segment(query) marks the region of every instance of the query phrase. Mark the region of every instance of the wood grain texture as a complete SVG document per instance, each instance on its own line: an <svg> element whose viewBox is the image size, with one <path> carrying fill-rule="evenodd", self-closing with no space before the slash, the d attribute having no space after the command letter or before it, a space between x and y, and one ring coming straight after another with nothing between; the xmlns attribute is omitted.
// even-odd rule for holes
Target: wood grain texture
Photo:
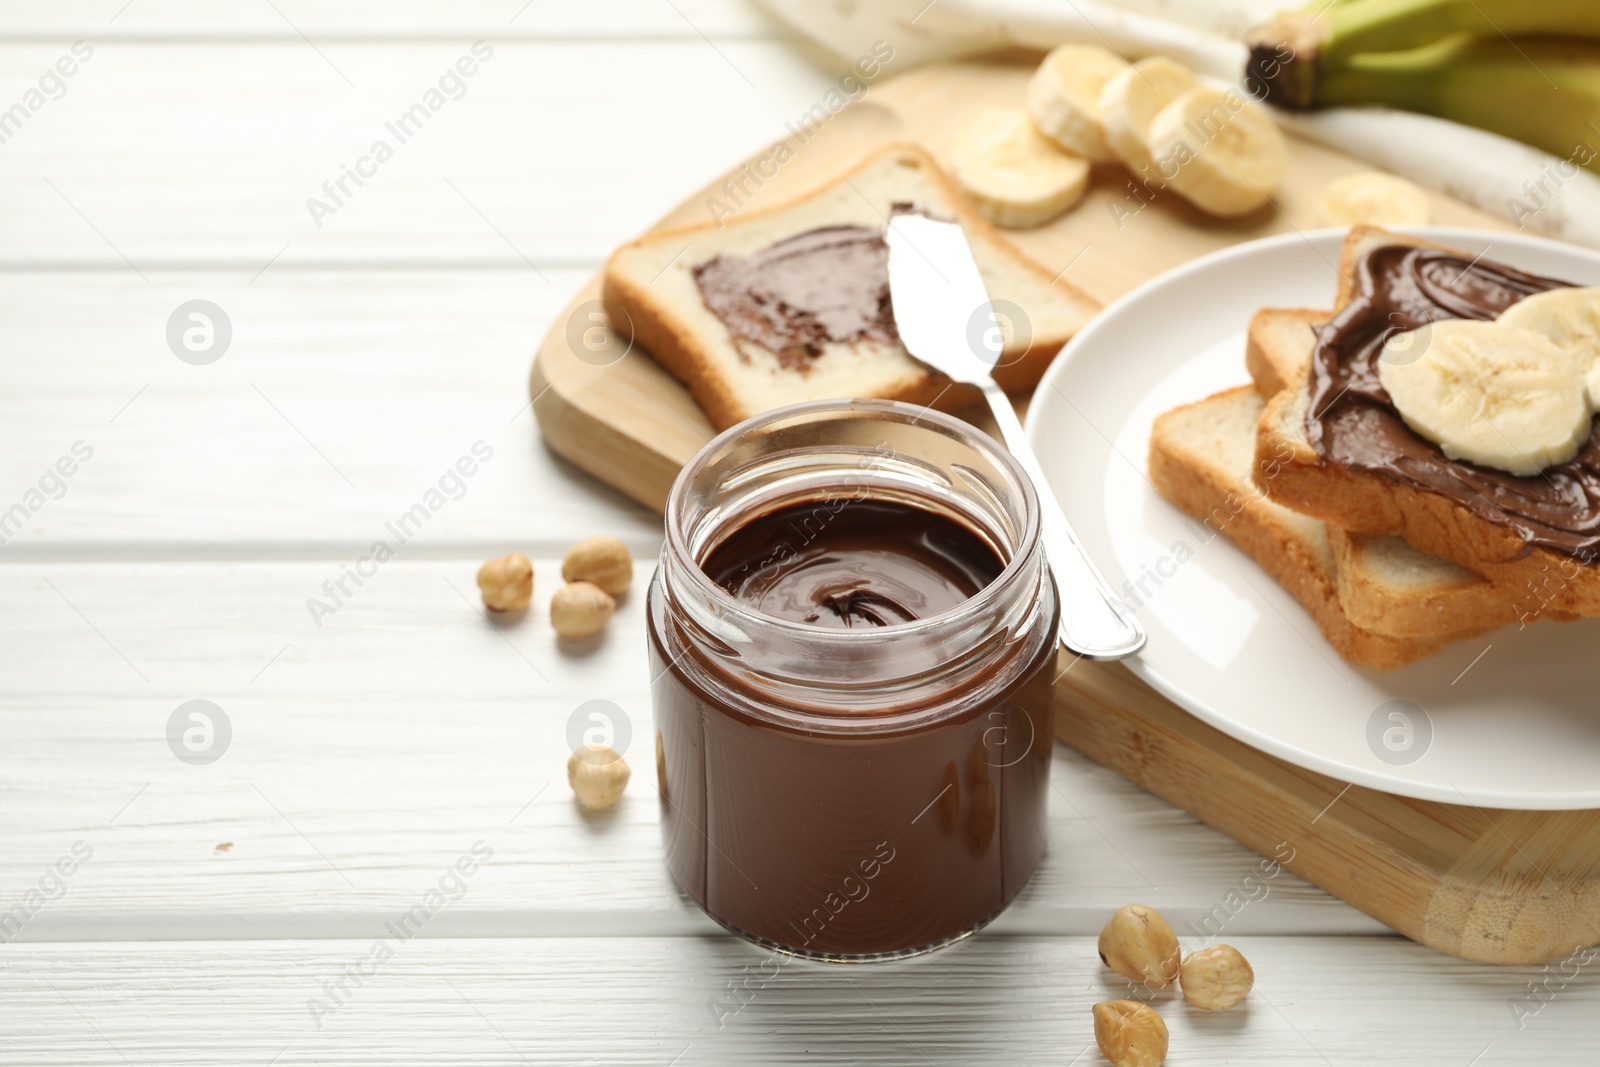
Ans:
<svg viewBox="0 0 1600 1067"><path fill-rule="evenodd" d="M1132 191L1127 170L1112 166L1097 168L1085 200L1055 222L1034 230L1006 232L1023 252L1105 304L1171 268L1234 243L1316 227L1316 199L1328 180L1364 168L1357 160L1292 137L1288 173L1271 206L1237 220L1212 219L1169 192ZM809 138L785 137L793 157L765 178L774 146L762 150L686 199L656 224L658 229L718 221L730 205L742 212L770 207L839 175L872 150L894 140L913 140L943 160L953 139L983 108L1022 105L1026 81L1038 57L1020 55L921 68L874 85L861 102L843 110ZM686 389L652 363L630 356L613 366L603 389L592 387L595 353L574 350L574 334L557 330L544 336L531 374L530 394L542 396L538 410L542 432L556 452L648 507L661 508L674 474L705 440L711 428ZM1443 195L1431 194L1436 222L1506 230L1505 223ZM598 295L598 280L585 285L568 309L577 313ZM613 346L596 328L589 341L604 357ZM723 188L728 180L743 183L737 197Z"/></svg>
<svg viewBox="0 0 1600 1067"><path fill-rule="evenodd" d="M756 145L772 140L836 84L840 62L822 62L784 40L707 40L692 32L683 38L484 39L493 52L402 139L390 128L470 52L475 37L308 43L304 42L101 40L66 86L5 141L0 157L0 187L10 208L0 217L0 267L224 268L252 277L266 266L489 266L524 270L564 265L598 266L612 247L631 237ZM69 48L68 38L0 44L0 64L24 80L4 98L7 105ZM330 195L323 187L359 165L367 176ZM313 196L336 210L314 216L307 203ZM378 164L373 145L385 141L393 155ZM123 18L134 18L144 0L136 0ZM675 19L671 5L660 3L660 16Z"/></svg>
<svg viewBox="0 0 1600 1067"><path fill-rule="evenodd" d="M905 963L852 967L777 960L729 937L415 940L403 944L318 1024L307 1003L373 952L370 940L9 946L1 973L0 1064L117 1065L127 1062L278 1064L715 1064L1058 1065L1104 1063L1092 1043L1091 1005L1131 994L1127 983L1101 965L1091 937L1041 939L990 935ZM1451 1067L1588 1061L1600 991L1587 973L1563 981L1531 967L1492 971L1444 958L1398 938L1244 938L1232 940L1254 965L1256 987L1241 1008L1216 1014L1192 1009L1171 989L1152 998L1169 1027L1172 1065L1391 1064ZM1542 1001L1528 990L1547 983Z"/></svg>
<svg viewBox="0 0 1600 1067"><path fill-rule="evenodd" d="M459 37L570 39L697 39L796 38L795 34L763 9L740 0L675 0L671 5L647 0L592 0L578 5L533 3L522 0L453 0L449 4L363 0L274 0L273 4L220 4L181 0L72 0L47 4L10 0L0 5L0 40L58 39L70 35L101 39L212 41L220 40L281 41L307 48L306 39L319 42L348 40L368 42Z"/></svg>
<svg viewBox="0 0 1600 1067"><path fill-rule="evenodd" d="M624 538L641 557L652 558L661 543L659 519L555 459L538 440L528 402L516 387L526 369L528 336L549 326L585 272L544 267L544 280L525 267L503 270L270 271L254 279L245 272L157 272L146 282L126 270L10 275L0 289L7 355L0 362L0 512L14 504L80 439L94 455L21 526L6 524L0 559L356 559L480 440L494 455L429 520L401 557L469 557L510 551L557 556L578 537L604 532ZM220 360L202 367L181 363L167 347L166 321L181 302L210 299L232 320L233 341Z"/></svg>
<svg viewBox="0 0 1600 1067"><path fill-rule="evenodd" d="M476 609L475 560L389 561L318 629L304 603L341 570L337 561L0 565L0 678L0 725L8 739L0 781L0 913L17 901L79 839L95 851L66 890L20 930L17 941L145 937L157 939L374 936L479 839L496 853L459 904L430 924L427 936L608 936L707 933L715 928L674 888L661 859L643 617L647 559L602 640L565 646L548 627L548 599L560 583L558 560L538 560L534 607L526 617L488 620ZM1057 752L1050 806L1049 859L996 929L1021 934L1091 934L1127 899L1148 899L1183 927L1225 897L1256 864L1252 853L1062 746ZM565 780L569 717L589 700L609 700L631 727L632 785L613 816L588 818L576 808ZM1372 933L1382 927L1288 873L1238 921L1238 933ZM186 766L169 750L164 731L175 707L197 697L220 705L234 733L224 757L207 767Z"/></svg>
<svg viewBox="0 0 1600 1067"><path fill-rule="evenodd" d="M1057 737L1262 854L1282 860L1290 868L1405 935L1452 955L1491 963L1543 963L1600 942L1600 811L1538 812L1494 810L1413 800L1346 784L1261 753L1208 726L1151 690L1124 666L1080 662L1065 673L1057 686ZM1229 907L1216 911L1216 923L1224 923Z"/></svg>

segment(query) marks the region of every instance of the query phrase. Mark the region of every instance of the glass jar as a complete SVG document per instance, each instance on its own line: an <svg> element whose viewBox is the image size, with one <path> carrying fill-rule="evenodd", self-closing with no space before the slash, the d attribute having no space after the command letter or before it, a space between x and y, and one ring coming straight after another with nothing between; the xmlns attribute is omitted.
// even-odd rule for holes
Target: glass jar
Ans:
<svg viewBox="0 0 1600 1067"><path fill-rule="evenodd" d="M821 401L782 408L749 420L714 439L681 471L668 501L663 555L649 592L649 647L663 834L669 869L682 888L722 925L763 945L808 957L852 961L901 957L956 941L992 920L1028 881L1044 850L1058 606L1042 555L1038 501L1022 469L993 440L957 418L887 401ZM712 581L701 564L739 528L781 509L807 507L794 535L803 541L859 501L910 506L957 522L994 552L997 577L955 607L912 621L868 628L830 629L762 613ZM891 549L898 532L890 522L881 531Z"/></svg>

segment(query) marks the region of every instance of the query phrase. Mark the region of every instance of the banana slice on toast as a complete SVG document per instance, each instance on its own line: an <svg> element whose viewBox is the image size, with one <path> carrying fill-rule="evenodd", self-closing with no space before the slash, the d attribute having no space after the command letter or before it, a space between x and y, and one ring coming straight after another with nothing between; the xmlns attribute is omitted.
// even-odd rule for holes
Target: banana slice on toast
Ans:
<svg viewBox="0 0 1600 1067"><path fill-rule="evenodd" d="M1499 322L1444 320L1394 335L1386 343L1378 364L1379 379L1405 422L1414 431L1437 444L1446 456L1521 476L1534 476L1551 466L1572 459L1590 436L1592 412L1577 362L1551 340L1535 332Z"/></svg>
<svg viewBox="0 0 1600 1067"><path fill-rule="evenodd" d="M1528 297L1511 306L1497 318L1499 323L1531 330L1548 338L1577 361L1579 370L1583 376L1590 405L1600 411L1600 287L1554 289Z"/></svg>

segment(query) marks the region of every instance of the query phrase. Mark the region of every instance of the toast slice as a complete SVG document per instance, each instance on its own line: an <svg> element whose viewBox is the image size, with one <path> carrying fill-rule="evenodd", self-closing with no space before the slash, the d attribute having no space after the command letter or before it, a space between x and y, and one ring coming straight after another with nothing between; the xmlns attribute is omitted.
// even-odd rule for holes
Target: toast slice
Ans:
<svg viewBox="0 0 1600 1067"><path fill-rule="evenodd" d="M1299 382L1308 375L1315 339L1314 330L1330 320L1333 312L1322 309L1297 309L1263 308L1254 313L1248 328L1246 350L1246 366L1262 399L1268 401L1285 389Z"/></svg>
<svg viewBox="0 0 1600 1067"><path fill-rule="evenodd" d="M1483 632L1481 627L1403 636L1377 632L1357 624L1344 608L1340 593L1339 561L1325 524L1270 501L1253 489L1254 438L1264 403L1251 386L1241 386L1165 413L1153 425L1148 466L1151 480L1164 498L1240 546L1307 609L1328 642L1348 661L1376 669L1395 669L1432 653L1448 642Z"/></svg>
<svg viewBox="0 0 1600 1067"><path fill-rule="evenodd" d="M719 430L770 408L804 400L870 396L955 409L976 396L914 360L900 343L868 339L822 345L819 354L788 360L753 342L735 339L704 303L694 270L717 256L745 257L794 236L826 227L849 225L882 229L895 204L911 204L961 221L992 300L1020 308L1026 324L1007 323L1007 345L994 377L1009 390L1031 389L1056 351L1099 309L1096 301L1023 256L977 213L927 153L910 145L892 145L871 156L850 173L789 204L700 226L654 234L619 248L608 261L603 277L603 301L612 326L627 334L688 387Z"/></svg>
<svg viewBox="0 0 1600 1067"><path fill-rule="evenodd" d="M1324 463L1307 438L1305 427L1310 401L1309 375L1305 375L1270 400L1258 426L1256 449L1259 486L1276 502L1354 533L1384 536L1397 535L1426 554L1442 557L1486 578L1519 619L1528 620L1552 613L1600 615L1600 565L1527 543L1511 529L1479 517L1444 496L1373 473ZM1351 299L1357 260L1373 247L1399 243L1442 249L1432 242L1371 227L1354 227L1341 253L1339 307Z"/></svg>
<svg viewBox="0 0 1600 1067"><path fill-rule="evenodd" d="M1339 601L1352 622L1365 629L1395 635L1426 636L1464 627L1487 629L1539 616L1538 604L1524 603L1468 569L1418 550L1399 537L1352 533L1330 523L1326 532L1337 563ZM1308 376L1315 339L1313 329L1332 318L1331 310L1266 308L1257 312L1250 324L1245 358L1259 395L1266 401ZM1571 619L1566 613L1546 612L1547 616Z"/></svg>

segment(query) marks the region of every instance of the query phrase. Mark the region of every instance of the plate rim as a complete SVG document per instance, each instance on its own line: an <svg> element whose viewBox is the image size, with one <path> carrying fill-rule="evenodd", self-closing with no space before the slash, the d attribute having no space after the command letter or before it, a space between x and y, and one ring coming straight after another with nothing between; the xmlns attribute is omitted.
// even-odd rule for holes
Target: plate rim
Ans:
<svg viewBox="0 0 1600 1067"><path fill-rule="evenodd" d="M1286 742L1218 711L1215 707L1183 690L1146 661L1142 651L1121 661L1142 681L1177 706L1227 736L1265 754L1338 781L1413 799L1463 806L1490 806L1510 810L1555 811L1600 809L1600 786L1590 791L1533 796L1526 793L1476 789L1471 796L1451 784L1455 794L1436 784L1398 777L1383 770L1360 768ZM1047 367L1033 395L1052 391L1065 395L1058 382L1071 366L1086 359L1080 354L1108 324L1180 280L1225 262L1270 254L1277 248L1303 242L1317 250L1319 241L1343 241L1348 227L1330 227L1273 235L1232 245L1190 260L1146 280L1105 306L1061 349ZM1492 246L1496 240L1520 247L1545 247L1590 258L1600 269L1600 250L1530 234L1454 226L1385 226L1391 232L1448 242L1453 239ZM1030 445L1038 446L1045 404L1030 404L1023 426Z"/></svg>

